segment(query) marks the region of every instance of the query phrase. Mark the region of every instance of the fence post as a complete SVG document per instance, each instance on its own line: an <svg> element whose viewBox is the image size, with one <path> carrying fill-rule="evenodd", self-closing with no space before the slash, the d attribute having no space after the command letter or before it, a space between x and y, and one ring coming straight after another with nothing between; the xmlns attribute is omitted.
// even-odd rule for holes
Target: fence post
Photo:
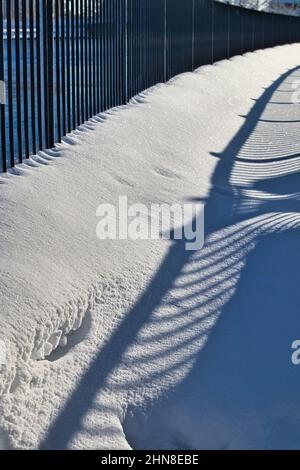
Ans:
<svg viewBox="0 0 300 470"><path fill-rule="evenodd" d="M164 0L164 81L166 82L168 78L167 68L168 52L167 30L167 0Z"/></svg>
<svg viewBox="0 0 300 470"><path fill-rule="evenodd" d="M0 106L1 140L2 164L2 172L6 172L7 168L6 157L6 133L5 110L5 104L0 102ZM0 56L4 59L4 41L3 20L3 2L4 1L0 0ZM0 79L4 84L4 60L0 60Z"/></svg>
<svg viewBox="0 0 300 470"><path fill-rule="evenodd" d="M15 0L14 5L14 11L15 19L14 17L15 29L15 65L16 75L15 79L16 85L16 104L17 126L17 135L18 157L18 162L22 163L23 158L22 131L21 101L21 79L20 40L20 13L19 4L18 0ZM24 29L22 32L23 40L24 42ZM25 126L27 126L27 122L25 120ZM25 82L24 87L25 87Z"/></svg>
<svg viewBox="0 0 300 470"><path fill-rule="evenodd" d="M231 11L231 7L229 1L227 4L227 59L231 58L230 57L230 33L231 23L230 25L231 19L231 14L230 16Z"/></svg>
<svg viewBox="0 0 300 470"><path fill-rule="evenodd" d="M53 7L52 0L44 0L43 15L43 35L44 39L43 43L44 51L44 89L45 111L45 123L46 145L48 149L54 146L54 115L53 82L54 64L53 57Z"/></svg>
<svg viewBox="0 0 300 470"><path fill-rule="evenodd" d="M212 18L211 25L212 23L211 34L211 63L213 63L215 54L214 55L215 49L215 34L214 36L215 23L214 14L215 2L212 2L211 12Z"/></svg>
<svg viewBox="0 0 300 470"><path fill-rule="evenodd" d="M7 29L7 69L8 91L8 109L9 131L10 160L10 167L15 167L15 156L14 133L13 99L13 74L12 63L13 59L12 50L12 23L11 4L11 0L6 0Z"/></svg>
<svg viewBox="0 0 300 470"><path fill-rule="evenodd" d="M252 40L251 51L254 51L255 49L255 38L256 24L256 20L255 22L256 16L256 11L253 10L252 13Z"/></svg>
<svg viewBox="0 0 300 470"><path fill-rule="evenodd" d="M44 98L44 110L45 132L45 142L46 148L49 148L49 107L48 100L49 102L48 87L48 80L49 76L48 71L48 40L47 31L48 27L47 20L48 0L44 0L42 8L42 24L43 38L42 42L43 64Z"/></svg>
<svg viewBox="0 0 300 470"><path fill-rule="evenodd" d="M195 60L194 61L195 55L195 0L192 0L192 71L194 70L194 66Z"/></svg>
<svg viewBox="0 0 300 470"><path fill-rule="evenodd" d="M34 0L29 0L29 20L30 42L30 87L31 109L31 117L32 139L32 151L35 155L37 150L36 141L36 116L35 93L36 78L35 69L35 48L34 25L34 19L35 15L34 8Z"/></svg>
<svg viewBox="0 0 300 470"><path fill-rule="evenodd" d="M29 125L28 127L29 119L29 111L28 88L28 66L27 59L28 55L27 40L27 0L22 0L22 26L23 38L22 42L23 48L23 100L24 122L24 137L25 157L29 158L30 153L29 142Z"/></svg>
<svg viewBox="0 0 300 470"><path fill-rule="evenodd" d="M245 53L244 52L244 13L242 10L240 13L240 36L241 54Z"/></svg>
<svg viewBox="0 0 300 470"><path fill-rule="evenodd" d="M128 10L129 6L128 4L129 0L125 0L124 7L124 15L125 15L123 27L123 31L125 43L125 49L124 54L125 52L125 74L124 78L125 82L125 91L124 95L126 104L129 100L129 36L130 32L129 25L129 12Z"/></svg>

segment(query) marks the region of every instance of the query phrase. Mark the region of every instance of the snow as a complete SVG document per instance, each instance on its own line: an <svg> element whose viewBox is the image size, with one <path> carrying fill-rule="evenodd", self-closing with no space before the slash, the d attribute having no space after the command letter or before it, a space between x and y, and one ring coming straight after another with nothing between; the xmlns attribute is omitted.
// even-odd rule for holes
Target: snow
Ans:
<svg viewBox="0 0 300 470"><path fill-rule="evenodd" d="M0 339L6 345L6 363L0 367L0 448L136 449L141 448L300 448L299 368L291 363L291 344L300 336L299 248L299 130L299 105L291 105L292 82L298 78L300 45L288 45L233 58L178 76L165 85L160 84L135 98L128 105L97 116L69 136L53 150L40 154L0 179L1 312L0 321ZM96 236L96 211L100 203L117 203L119 195L143 204L205 201L206 244L201 251L186 251L182 241L154 240L99 240Z"/></svg>
<svg viewBox="0 0 300 470"><path fill-rule="evenodd" d="M297 14L296 6L296 2L292 2L291 0L281 0L276 2L273 0L216 0L222 3L228 3L232 5L243 7L256 10L263 11L273 12L278 14L295 15Z"/></svg>

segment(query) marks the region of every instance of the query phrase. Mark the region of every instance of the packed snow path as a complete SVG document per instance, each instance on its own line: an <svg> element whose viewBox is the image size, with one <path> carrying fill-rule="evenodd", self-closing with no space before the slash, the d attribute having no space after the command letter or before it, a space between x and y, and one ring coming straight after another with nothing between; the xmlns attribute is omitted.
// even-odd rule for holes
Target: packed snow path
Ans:
<svg viewBox="0 0 300 470"><path fill-rule="evenodd" d="M300 368L291 363L292 342L300 338L299 157L300 104L293 104L295 88L300 81L300 45L291 45L248 54L185 74L136 98L128 105L95 118L68 137L64 144L31 160L0 180L1 303L0 333L8 348L6 362L1 368L0 440L2 448L163 448L176 449L227 448L300 448ZM200 252L187 252L182 241L99 241L96 237L96 209L101 202L116 203L119 195L127 195L131 202L154 203L200 200L205 202L206 243Z"/></svg>

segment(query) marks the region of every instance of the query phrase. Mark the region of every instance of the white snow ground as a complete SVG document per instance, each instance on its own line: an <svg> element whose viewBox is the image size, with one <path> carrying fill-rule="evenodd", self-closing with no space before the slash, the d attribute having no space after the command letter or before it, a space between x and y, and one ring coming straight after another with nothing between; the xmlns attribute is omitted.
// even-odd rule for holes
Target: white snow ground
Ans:
<svg viewBox="0 0 300 470"><path fill-rule="evenodd" d="M74 448L79 449L180 448L300 448L300 368L291 364L291 343L300 337L299 240L299 149L300 107L290 104L293 82L300 79L300 45L289 45L236 57L177 77L167 84L158 86L124 106L97 117L75 132L59 147L31 160L0 180L1 311L0 337L7 345L7 360L0 375L0 448ZM196 198L206 201L206 244L201 252L186 252L181 241L99 241L96 236L96 208L102 202L117 202L118 195L127 195L131 202L154 203L185 201Z"/></svg>

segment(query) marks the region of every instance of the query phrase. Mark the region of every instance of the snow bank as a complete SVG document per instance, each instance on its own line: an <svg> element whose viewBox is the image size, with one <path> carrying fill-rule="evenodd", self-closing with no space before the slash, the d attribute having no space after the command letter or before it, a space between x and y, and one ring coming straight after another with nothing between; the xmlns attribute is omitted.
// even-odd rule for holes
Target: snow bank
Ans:
<svg viewBox="0 0 300 470"><path fill-rule="evenodd" d="M297 147L297 122L288 128L282 123L276 130L260 129L253 145L250 141L257 131L257 121L245 128L245 118L261 94L285 73L282 89L297 75L300 45L291 45L248 54L179 76L164 85L160 84L135 98L128 105L97 116L66 138L64 143L35 157L0 179L1 310L0 315L0 338L7 346L7 360L0 370L0 447L27 448L122 448L154 446L175 448L275 446L281 442L280 423L284 422L284 435L296 435L296 445L300 441L299 413L293 420L288 400L297 408L298 399L291 388L300 377L297 368L290 370L288 343L279 363L288 370L284 384L269 407L263 399L257 411L254 398L259 394L259 377L248 375L258 387L250 388L254 402L248 403L249 394L235 378L230 388L216 363L216 357L222 357L221 345L230 352L228 329L237 328L234 321L217 330L220 336L206 347L236 291L249 254L261 236L279 232L289 233L299 224L294 207L280 205L287 195L295 203L297 191L276 191L275 206L271 206L274 196L269 178L294 173L299 169L299 156L280 164L265 160L265 155L282 154L282 135L292 148ZM100 203L116 203L120 195L126 195L129 201L147 204L183 202L195 199L207 200L207 242L203 251L188 256L178 244L167 241L99 241L96 236L96 210ZM287 105L270 110L266 120L297 120L298 107ZM231 369L236 359L228 352L228 378L243 370L243 364ZM251 324L245 307L238 324L242 331L246 325L251 336ZM287 330L297 337L298 320L294 315ZM246 366L250 372L259 366L259 356L252 363L250 354ZM266 349L273 347L271 322L269 336L266 340ZM259 119L268 107L257 102ZM229 406L231 392L237 406ZM273 304L265 306L270 316ZM255 161L262 158L263 168Z"/></svg>

